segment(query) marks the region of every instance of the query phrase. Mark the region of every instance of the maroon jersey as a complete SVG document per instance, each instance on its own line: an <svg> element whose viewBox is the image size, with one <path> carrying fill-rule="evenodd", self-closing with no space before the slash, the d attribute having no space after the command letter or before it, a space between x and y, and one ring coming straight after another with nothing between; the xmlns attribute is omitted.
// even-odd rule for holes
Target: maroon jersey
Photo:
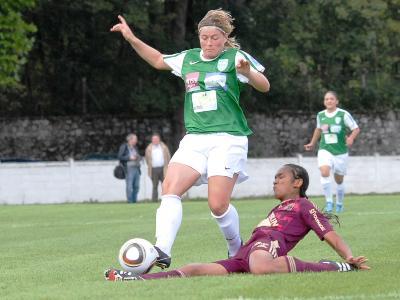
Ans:
<svg viewBox="0 0 400 300"><path fill-rule="evenodd" d="M286 250L288 252L302 239L306 236L309 231L313 230L322 241L325 234L333 230L332 226L327 219L319 210L314 203L313 203L306 198L299 198L295 199L289 199L282 202L274 208L272 209L267 218L260 222L252 234L263 232L266 234L270 234L271 232L280 233L280 240L285 242Z"/></svg>

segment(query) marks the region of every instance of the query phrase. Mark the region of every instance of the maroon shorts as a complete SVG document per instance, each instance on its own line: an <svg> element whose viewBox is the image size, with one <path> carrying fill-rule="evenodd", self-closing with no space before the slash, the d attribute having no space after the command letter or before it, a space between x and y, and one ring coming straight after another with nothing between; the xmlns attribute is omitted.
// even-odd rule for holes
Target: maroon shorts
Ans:
<svg viewBox="0 0 400 300"><path fill-rule="evenodd" d="M249 259L252 252L256 250L264 250L268 252L275 258L279 256L282 256L287 254L285 243L283 237L279 232L273 231L267 231L257 228L253 233L250 239L241 247L236 255L228 259L214 262L221 265L230 273L250 273Z"/></svg>

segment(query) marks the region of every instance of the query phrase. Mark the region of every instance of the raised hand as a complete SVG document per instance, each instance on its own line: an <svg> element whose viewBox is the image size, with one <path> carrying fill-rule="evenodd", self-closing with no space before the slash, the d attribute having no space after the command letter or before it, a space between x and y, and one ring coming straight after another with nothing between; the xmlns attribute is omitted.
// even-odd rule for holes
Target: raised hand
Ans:
<svg viewBox="0 0 400 300"><path fill-rule="evenodd" d="M118 15L118 17L119 21L121 22L113 26L110 30L112 32L120 32L126 40L128 40L135 37L132 31L124 18L120 15Z"/></svg>
<svg viewBox="0 0 400 300"><path fill-rule="evenodd" d="M247 61L243 59L240 59L236 65L236 69L238 73L243 75L247 77L249 77L250 71L250 63Z"/></svg>

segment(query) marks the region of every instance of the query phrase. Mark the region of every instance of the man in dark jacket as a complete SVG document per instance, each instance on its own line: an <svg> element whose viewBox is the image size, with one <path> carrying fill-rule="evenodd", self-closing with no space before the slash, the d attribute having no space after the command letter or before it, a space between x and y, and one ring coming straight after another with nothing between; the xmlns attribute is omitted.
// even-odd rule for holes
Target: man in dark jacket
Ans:
<svg viewBox="0 0 400 300"><path fill-rule="evenodd" d="M137 138L136 134L131 133L126 138L127 142L121 145L118 154L118 158L125 169L126 177L126 191L127 199L128 203L135 203L137 200L137 195L139 191L140 174L140 165L141 157L138 150L137 146Z"/></svg>

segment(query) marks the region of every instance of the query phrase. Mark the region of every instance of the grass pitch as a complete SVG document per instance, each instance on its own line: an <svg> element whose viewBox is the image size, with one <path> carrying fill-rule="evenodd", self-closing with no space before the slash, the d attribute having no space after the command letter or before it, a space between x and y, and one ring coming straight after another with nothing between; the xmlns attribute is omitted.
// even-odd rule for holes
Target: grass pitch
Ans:
<svg viewBox="0 0 400 300"><path fill-rule="evenodd" d="M352 248L354 255L367 255L373 270L366 272L334 273L308 273L256 276L247 274L218 277L201 277L185 279L172 279L142 282L106 282L103 278L103 270L111 266L118 267L117 254L120 246L129 238L142 237L154 242L156 204L147 203L134 205L120 204L76 204L52 205L0 206L0 299L299 299L400 299L400 233L400 195L368 195L364 196L347 196L345 212L340 215L341 227L335 227ZM227 249L215 221L211 218L206 201L184 202L184 219L173 250L173 268L192 262L208 262L226 258ZM278 201L270 199L233 201L240 214L242 238L246 241L254 227ZM305 260L316 261L322 258L339 259L325 242L320 242L312 231L290 254ZM321 208L324 201L320 198L313 198Z"/></svg>

